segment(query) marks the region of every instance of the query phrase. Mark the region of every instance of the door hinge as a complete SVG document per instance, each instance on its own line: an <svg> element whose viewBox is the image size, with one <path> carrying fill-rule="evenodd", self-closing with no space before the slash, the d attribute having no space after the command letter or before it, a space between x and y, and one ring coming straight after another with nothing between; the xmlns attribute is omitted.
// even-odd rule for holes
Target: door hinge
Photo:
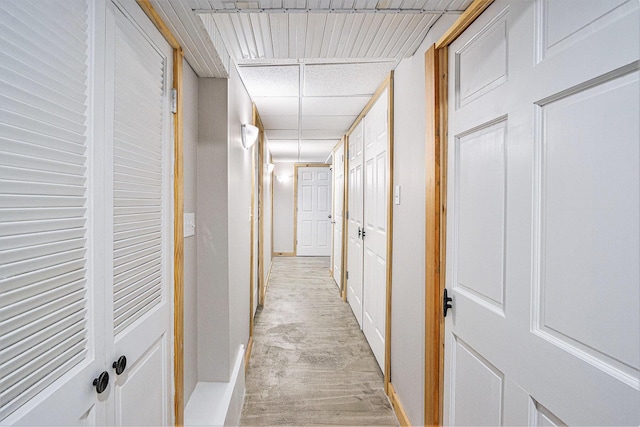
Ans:
<svg viewBox="0 0 640 427"><path fill-rule="evenodd" d="M347 209L346 214L346 219L349 219L349 212Z"/></svg>
<svg viewBox="0 0 640 427"><path fill-rule="evenodd" d="M177 112L177 89L173 88L171 91L171 112L174 114L178 113Z"/></svg>
<svg viewBox="0 0 640 427"><path fill-rule="evenodd" d="M349 273L350 272L346 271L346 278L348 281L349 277Z"/></svg>
<svg viewBox="0 0 640 427"><path fill-rule="evenodd" d="M448 296L448 292L446 288L444 289L443 298L443 317L446 317L448 309L452 309L452 305L449 303L452 302L452 298Z"/></svg>

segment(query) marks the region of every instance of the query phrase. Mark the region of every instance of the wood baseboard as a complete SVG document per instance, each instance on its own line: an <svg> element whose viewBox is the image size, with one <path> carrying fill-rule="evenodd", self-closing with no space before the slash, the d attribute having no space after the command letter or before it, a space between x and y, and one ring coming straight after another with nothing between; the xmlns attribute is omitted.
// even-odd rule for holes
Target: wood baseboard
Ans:
<svg viewBox="0 0 640 427"><path fill-rule="evenodd" d="M292 252L274 252L273 256L276 257L294 257L296 253Z"/></svg>
<svg viewBox="0 0 640 427"><path fill-rule="evenodd" d="M396 393L392 383L388 383L388 395L392 405L395 413L401 426L406 426L410 427L411 425L397 394Z"/></svg>

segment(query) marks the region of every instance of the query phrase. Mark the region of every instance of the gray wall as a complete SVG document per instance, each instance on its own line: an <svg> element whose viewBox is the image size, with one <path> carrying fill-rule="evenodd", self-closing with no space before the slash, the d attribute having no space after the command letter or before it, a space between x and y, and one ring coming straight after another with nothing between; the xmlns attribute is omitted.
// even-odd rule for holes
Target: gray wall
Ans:
<svg viewBox="0 0 640 427"><path fill-rule="evenodd" d="M185 402L188 400L195 387L198 380L197 363L197 264L196 236L184 238L184 384ZM198 123L198 79L188 63L184 59L183 64L183 117L184 131L183 135L184 175L184 211L196 213L196 203Z"/></svg>
<svg viewBox="0 0 640 427"><path fill-rule="evenodd" d="M241 142L241 123L252 123L252 103L236 69L233 65L229 71L228 88L228 184L228 246L229 262L228 293L229 345L228 352L230 360L234 361L240 345L246 345L249 339L250 289L250 225L252 151L243 149Z"/></svg>
<svg viewBox="0 0 640 427"><path fill-rule="evenodd" d="M197 246L197 288L198 296L197 309L198 331L198 381L228 381L230 376L229 343L229 288L228 215L227 202L228 198L227 155L228 148L227 123L227 103L228 83L226 79L199 78L199 136L197 154L197 210L196 214Z"/></svg>
<svg viewBox="0 0 640 427"><path fill-rule="evenodd" d="M294 178L293 180L294 167L293 163L276 163L274 170L274 183L273 190L274 194L273 209L273 223L274 253L281 252L293 252L294 228L293 219L294 221ZM287 175L291 178L285 183L281 183L275 178L279 175Z"/></svg>
<svg viewBox="0 0 640 427"><path fill-rule="evenodd" d="M439 19L413 57L403 60L395 70L394 81L395 102L394 127L394 185L401 185L401 205L394 205L393 232L393 247L391 367L393 385L412 425L422 425L424 421L424 384L425 260L425 115L424 53L458 17L453 15L445 15Z"/></svg>

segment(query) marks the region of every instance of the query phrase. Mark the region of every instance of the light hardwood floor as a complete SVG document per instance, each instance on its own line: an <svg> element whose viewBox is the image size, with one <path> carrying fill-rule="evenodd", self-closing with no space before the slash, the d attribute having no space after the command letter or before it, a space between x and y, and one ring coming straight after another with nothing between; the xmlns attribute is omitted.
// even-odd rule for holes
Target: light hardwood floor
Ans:
<svg viewBox="0 0 640 427"><path fill-rule="evenodd" d="M265 306L257 313L254 334L254 343L246 383L246 395L240 423L245 426L282 425L337 425L344 426L367 425L398 425L398 421L384 392L382 374L349 306L340 299L338 289L329 272L329 258L274 258Z"/></svg>

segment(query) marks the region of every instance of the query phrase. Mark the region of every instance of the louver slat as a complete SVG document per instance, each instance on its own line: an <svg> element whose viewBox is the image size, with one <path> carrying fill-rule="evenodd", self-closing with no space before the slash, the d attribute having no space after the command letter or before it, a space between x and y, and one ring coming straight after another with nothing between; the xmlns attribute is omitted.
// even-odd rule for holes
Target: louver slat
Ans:
<svg viewBox="0 0 640 427"><path fill-rule="evenodd" d="M87 325L88 318L86 294L87 208L86 159L87 145L88 44L88 8L85 0L49 0L44 8L41 1L3 0L0 6L0 154L0 421L12 413L55 381L65 372L85 359L87 352ZM63 5L74 8L74 14L61 13Z"/></svg>
<svg viewBox="0 0 640 427"><path fill-rule="evenodd" d="M164 72L165 68L164 59L128 21L118 14L116 20L118 30L116 34L114 155L113 159L114 171L113 193L114 197L114 251L113 255L114 330L117 335L162 301L162 220L163 145L162 134ZM137 103L134 99L145 99L144 107Z"/></svg>

